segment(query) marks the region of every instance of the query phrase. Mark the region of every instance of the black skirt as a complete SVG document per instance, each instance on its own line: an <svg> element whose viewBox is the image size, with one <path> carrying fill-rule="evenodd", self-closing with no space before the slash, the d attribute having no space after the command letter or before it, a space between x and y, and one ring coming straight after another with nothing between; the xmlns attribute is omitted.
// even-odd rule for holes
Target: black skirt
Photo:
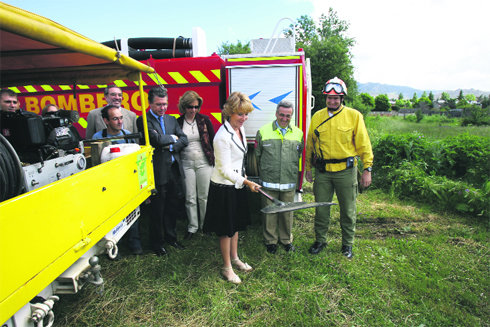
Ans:
<svg viewBox="0 0 490 327"><path fill-rule="evenodd" d="M245 187L241 189L236 189L234 185L230 185L218 184L211 182L209 190L206 214L203 229L205 233L214 233L218 236L225 236L232 237L238 231L242 231L246 229L247 225L250 225L251 220L249 212L249 205L247 199L247 191Z"/></svg>

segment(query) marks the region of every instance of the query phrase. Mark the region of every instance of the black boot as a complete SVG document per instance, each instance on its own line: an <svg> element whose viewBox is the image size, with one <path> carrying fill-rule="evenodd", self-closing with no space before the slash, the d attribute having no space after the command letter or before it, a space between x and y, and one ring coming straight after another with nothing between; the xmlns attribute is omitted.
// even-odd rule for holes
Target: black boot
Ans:
<svg viewBox="0 0 490 327"><path fill-rule="evenodd" d="M322 252L323 248L328 244L324 242L315 241L313 245L310 247L309 252L311 254L318 254L321 250Z"/></svg>
<svg viewBox="0 0 490 327"><path fill-rule="evenodd" d="M347 246L343 245L341 249L342 254L349 259L351 259L353 256L352 250L352 246Z"/></svg>

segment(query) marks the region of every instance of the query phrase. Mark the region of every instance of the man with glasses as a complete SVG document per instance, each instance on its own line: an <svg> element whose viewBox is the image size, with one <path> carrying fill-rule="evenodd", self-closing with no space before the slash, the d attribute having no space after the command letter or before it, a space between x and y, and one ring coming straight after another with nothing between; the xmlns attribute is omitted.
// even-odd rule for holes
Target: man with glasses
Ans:
<svg viewBox="0 0 490 327"><path fill-rule="evenodd" d="M92 136L93 139L99 139L122 136L129 134L131 133L127 130L123 129L123 115L121 110L122 109L114 105L107 105L101 109L101 116L104 122L107 127L99 131ZM129 247L132 253L136 255L139 255L143 253L141 242L139 235L139 220L136 220L131 226L128 233L128 237ZM110 141L112 144L135 143L135 140L131 139L118 139Z"/></svg>
<svg viewBox="0 0 490 327"><path fill-rule="evenodd" d="M282 100L277 106L274 121L261 127L256 136L256 147L255 152L259 169L260 183L265 190L272 196L284 202L293 202L298 178L298 170L302 151L304 146L303 133L299 128L290 124L293 113L293 103ZM272 254L276 253L278 243L282 244L286 252L294 252L292 231L293 219L293 211L274 214L265 214L263 220L263 234L267 252ZM264 197L263 206L270 205L272 202Z"/></svg>
<svg viewBox="0 0 490 327"><path fill-rule="evenodd" d="M360 156L364 169L361 180L361 186L365 188L371 184L371 169L373 162L373 152L362 114L357 110L343 106L343 99L347 92L346 84L340 79L336 77L326 82L323 93L326 97L326 108L320 110L312 117L307 139L305 172L307 181L313 182L312 167L315 167L315 176L313 189L316 202L331 202L335 191L339 203L342 238L341 253L349 259L353 256L352 248L355 234L357 185L357 165L356 156ZM316 207L315 225L314 225L316 240L309 250L310 254L318 254L326 245L326 235L329 227L330 217L330 206Z"/></svg>
<svg viewBox="0 0 490 327"><path fill-rule="evenodd" d="M123 117L123 127L131 133L137 133L136 118L137 118L136 114L122 107L121 106L123 97L122 90L116 85L112 84L107 86L104 91L105 99L108 105L113 105L121 109ZM86 139L91 139L96 131L98 131L107 128L101 115L102 108L98 108L90 111L87 117Z"/></svg>
<svg viewBox="0 0 490 327"><path fill-rule="evenodd" d="M123 136L131 133L127 130L123 128L123 122L124 118L122 112L120 108L114 105L108 105L103 107L101 111L101 116L104 122L107 127L99 131L92 136L93 139L98 139L116 137ZM112 141L113 144L130 143L135 143L134 140L117 139Z"/></svg>

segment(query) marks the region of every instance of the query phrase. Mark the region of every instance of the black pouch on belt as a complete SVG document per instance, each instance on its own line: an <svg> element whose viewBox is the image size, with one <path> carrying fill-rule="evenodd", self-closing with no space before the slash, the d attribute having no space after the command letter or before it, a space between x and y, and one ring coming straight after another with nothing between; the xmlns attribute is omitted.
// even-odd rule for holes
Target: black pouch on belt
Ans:
<svg viewBox="0 0 490 327"><path fill-rule="evenodd" d="M326 164L325 160L319 158L315 158L314 166L318 171L323 173L326 172L325 166Z"/></svg>

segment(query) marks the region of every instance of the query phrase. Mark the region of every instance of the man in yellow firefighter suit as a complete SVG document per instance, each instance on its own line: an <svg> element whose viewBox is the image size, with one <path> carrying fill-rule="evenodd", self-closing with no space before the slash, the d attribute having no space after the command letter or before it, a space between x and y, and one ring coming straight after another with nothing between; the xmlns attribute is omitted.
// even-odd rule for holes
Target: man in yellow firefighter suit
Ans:
<svg viewBox="0 0 490 327"><path fill-rule="evenodd" d="M304 147L303 132L295 126L290 124L293 113L293 103L283 100L278 103L276 110L276 119L260 128L257 134L255 152L259 169L260 183L270 195L284 202L293 202L298 179L299 161ZM293 211L273 214L265 214L263 220L263 234L267 252L272 254L276 253L278 243L282 244L286 252L294 252L295 248L293 244L292 228L293 222ZM270 205L271 201L263 197L263 206Z"/></svg>
<svg viewBox="0 0 490 327"><path fill-rule="evenodd" d="M313 189L316 202L331 202L335 191L340 209L340 222L342 233L342 244L341 251L343 255L350 259L353 255L352 248L355 234L357 186L358 186L356 161L355 157L360 156L364 169L360 182L363 189L371 185L371 172L373 161L373 154L370 140L364 122L362 114L358 111L343 105L343 99L347 92L346 84L340 79L336 77L326 82L323 92L326 96L326 103L327 107L317 112L312 118L307 139L305 172L307 181L313 182L312 166L316 168ZM326 235L329 227L330 217L330 206L316 207L315 225L314 225L316 240L309 250L310 254L318 254L326 245Z"/></svg>

